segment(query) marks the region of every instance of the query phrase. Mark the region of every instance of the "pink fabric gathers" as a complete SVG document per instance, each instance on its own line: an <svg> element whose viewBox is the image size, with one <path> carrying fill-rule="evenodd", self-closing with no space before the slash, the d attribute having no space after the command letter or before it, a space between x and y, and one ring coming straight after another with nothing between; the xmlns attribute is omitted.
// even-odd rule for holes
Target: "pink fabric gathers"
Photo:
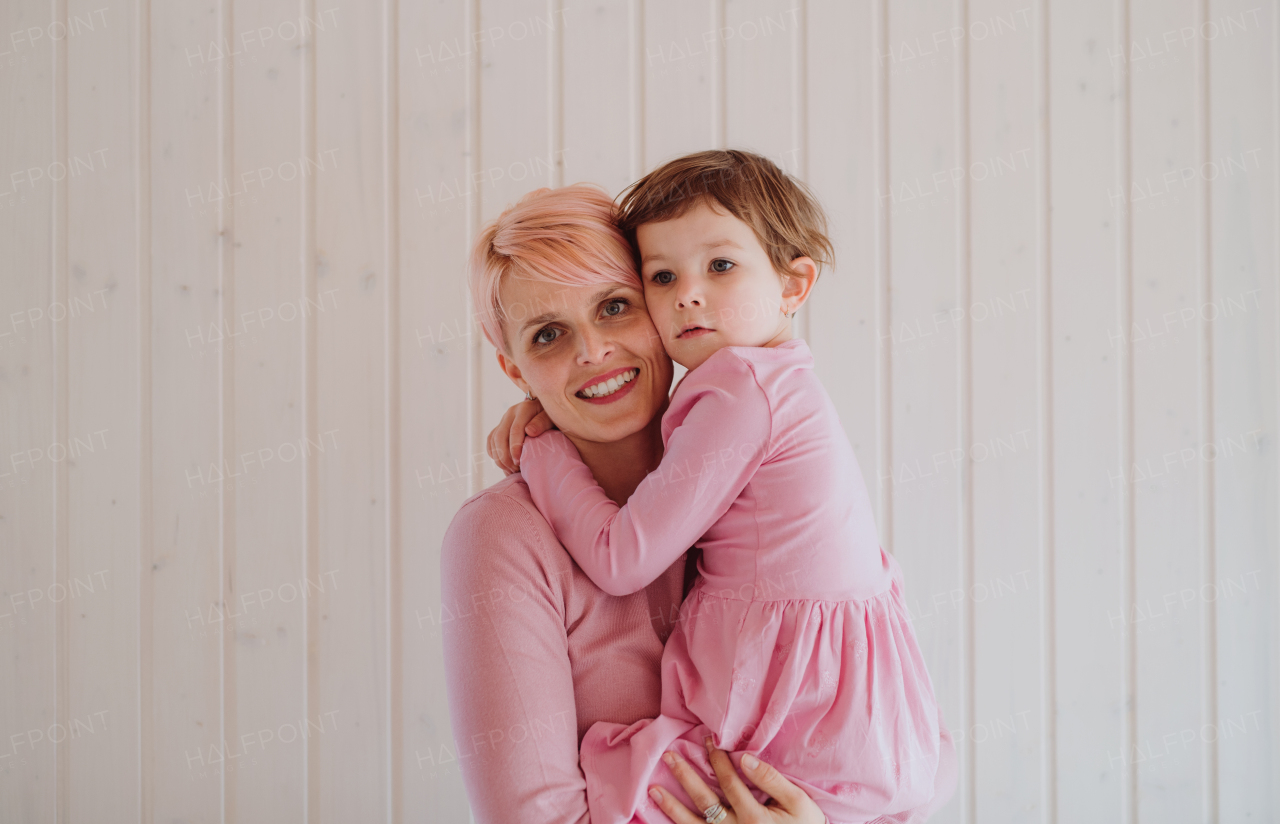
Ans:
<svg viewBox="0 0 1280 824"><path fill-rule="evenodd" d="M804 340L791 340L773 348L725 347L684 377L662 421L665 457L621 509L605 496L565 435L552 431L525 445L521 467L534 502L582 570L606 592L622 597L639 592L661 578L692 543L701 547L700 578L685 601L662 656L661 713L638 721L611 719L594 724L582 739L580 757L593 822L668 821L647 798L647 786L657 782L686 798L659 758L668 749L677 750L716 786L701 741L707 734L738 763L746 751L772 764L812 796L833 823L922 820L950 795L955 776L954 755L908 615L898 563L881 549L861 471L834 408L812 369L812 357Z"/></svg>

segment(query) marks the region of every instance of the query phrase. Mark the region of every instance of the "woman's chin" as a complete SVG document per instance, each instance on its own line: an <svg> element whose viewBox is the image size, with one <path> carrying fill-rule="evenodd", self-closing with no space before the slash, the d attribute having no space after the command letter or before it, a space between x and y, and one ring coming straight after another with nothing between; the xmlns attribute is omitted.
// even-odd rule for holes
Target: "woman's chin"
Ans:
<svg viewBox="0 0 1280 824"><path fill-rule="evenodd" d="M623 440L646 428L657 411L647 409L642 403L625 401L618 404L618 407L584 404L577 411L578 424L572 433L586 440L598 443L610 443Z"/></svg>

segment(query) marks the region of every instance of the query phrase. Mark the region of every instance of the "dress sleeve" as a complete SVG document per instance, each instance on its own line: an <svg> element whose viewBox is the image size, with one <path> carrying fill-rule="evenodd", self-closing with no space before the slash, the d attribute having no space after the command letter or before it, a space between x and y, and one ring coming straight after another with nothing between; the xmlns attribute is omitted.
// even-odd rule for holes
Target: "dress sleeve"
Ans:
<svg viewBox="0 0 1280 824"><path fill-rule="evenodd" d="M722 352L685 376L664 418L667 446L660 466L647 476L622 508L606 496L568 437L554 429L526 443L520 468L535 503L579 566L604 592L620 596L641 590L657 577L727 512L766 456L771 430L770 405L748 364L730 352Z"/></svg>
<svg viewBox="0 0 1280 824"><path fill-rule="evenodd" d="M496 494L481 497L462 508L445 534L441 556L442 604L440 615L453 741L438 749L436 761L458 759L476 823L487 824L518 820L535 824L584 824L589 821L585 780L579 766L577 718L565 620L564 591L571 573L567 557L561 570L550 563L540 544L551 538L520 503Z"/></svg>

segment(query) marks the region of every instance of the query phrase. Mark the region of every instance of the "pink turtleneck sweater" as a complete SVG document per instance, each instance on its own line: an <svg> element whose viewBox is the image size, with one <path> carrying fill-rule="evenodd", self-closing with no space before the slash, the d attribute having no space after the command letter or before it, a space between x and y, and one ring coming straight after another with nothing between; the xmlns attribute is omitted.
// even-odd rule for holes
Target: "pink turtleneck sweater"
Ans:
<svg viewBox="0 0 1280 824"><path fill-rule="evenodd" d="M589 821L585 779L579 767L579 744L587 729L596 721L630 722L657 715L661 707L660 661L683 596L687 555L682 555L644 589L621 598L605 594L576 566L532 502L527 487L518 473L477 494L462 506L445 535L442 550L442 623L448 695L455 743L474 818L478 823L519 821L523 824L563 824Z"/></svg>

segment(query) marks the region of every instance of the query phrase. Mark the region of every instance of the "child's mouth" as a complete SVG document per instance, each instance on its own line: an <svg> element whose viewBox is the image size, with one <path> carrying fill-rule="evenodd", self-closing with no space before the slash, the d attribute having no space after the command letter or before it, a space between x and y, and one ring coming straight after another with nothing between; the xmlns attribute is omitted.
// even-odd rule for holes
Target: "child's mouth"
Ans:
<svg viewBox="0 0 1280 824"><path fill-rule="evenodd" d="M676 339L688 339L701 336L715 331L714 329L698 326L692 326L682 330Z"/></svg>

